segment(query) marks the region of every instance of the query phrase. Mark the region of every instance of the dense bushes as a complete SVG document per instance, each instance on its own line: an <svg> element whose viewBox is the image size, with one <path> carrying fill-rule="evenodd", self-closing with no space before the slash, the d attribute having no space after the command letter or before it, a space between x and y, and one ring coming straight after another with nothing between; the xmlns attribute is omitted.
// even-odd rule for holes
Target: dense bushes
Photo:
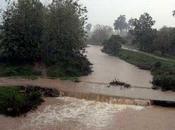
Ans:
<svg viewBox="0 0 175 130"><path fill-rule="evenodd" d="M43 101L41 97L41 94L38 92L37 91L28 93L23 93L21 92L19 87L0 87L0 113L3 114L13 116L18 116L27 112L35 108Z"/></svg>
<svg viewBox="0 0 175 130"><path fill-rule="evenodd" d="M3 114L9 116L19 116L28 112L29 111L34 109L44 101L42 98L43 97L57 97L61 94L56 89L48 88L43 88L36 86L12 86L8 87L0 87L0 114Z"/></svg>
<svg viewBox="0 0 175 130"><path fill-rule="evenodd" d="M153 43L153 47L154 53L161 55L168 56L166 55L171 55L175 56L175 28L172 28L164 27L162 28L158 31L157 32L155 39Z"/></svg>
<svg viewBox="0 0 175 130"><path fill-rule="evenodd" d="M37 0L17 0L19 1L9 5L6 11L5 10L3 14L2 35L2 39L0 47L1 51L1 57L4 57L6 61L13 63L28 63L35 62L39 60L41 56L40 50L43 30L43 18L44 14L43 10L44 8L42 4Z"/></svg>
<svg viewBox="0 0 175 130"><path fill-rule="evenodd" d="M117 55L118 54L121 47L121 45L125 43L125 40L118 35L112 35L109 39L104 41L103 43L103 47L102 51L112 55Z"/></svg>
<svg viewBox="0 0 175 130"><path fill-rule="evenodd" d="M33 65L23 65L19 66L15 65L11 66L13 65L9 65L1 64L0 67L0 77L11 76L21 76L26 77L39 76L41 75L41 71L37 70L34 70L32 66Z"/></svg>
<svg viewBox="0 0 175 130"><path fill-rule="evenodd" d="M86 57L84 53L86 33L84 27L87 18L86 15L86 8L82 7L77 1L67 0L54 0L51 4L47 6L43 6L40 0L17 0L19 1L9 4L6 11L4 11L3 16L1 36L0 53L0 61L4 61L5 63L19 65L39 63L40 64L44 64L48 67L57 66L58 70L62 70L63 75L74 75L79 76L87 74L91 72L90 64ZM14 75L18 75L18 70L17 72L15 67L14 70ZM22 68L25 72L30 72L27 70ZM10 75L12 72L10 68Z"/></svg>
<svg viewBox="0 0 175 130"><path fill-rule="evenodd" d="M59 63L56 65L49 67L48 66L48 70L47 73L49 77L76 77L80 75L87 75L90 71L91 73L91 68L89 66L92 64L82 55L78 55L80 56L75 55L77 56L74 56L68 60L62 61L64 62ZM79 60L76 59L78 58Z"/></svg>
<svg viewBox="0 0 175 130"><path fill-rule="evenodd" d="M163 90L171 90L175 91L175 64L173 65L162 64L162 65L155 67L152 69L152 73L154 77L153 78L153 84L157 86L159 89L159 87Z"/></svg>

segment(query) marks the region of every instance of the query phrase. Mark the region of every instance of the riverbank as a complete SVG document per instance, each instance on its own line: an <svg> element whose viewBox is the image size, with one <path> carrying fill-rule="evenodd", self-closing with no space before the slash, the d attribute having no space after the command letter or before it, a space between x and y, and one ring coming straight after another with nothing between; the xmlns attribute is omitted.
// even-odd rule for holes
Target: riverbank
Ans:
<svg viewBox="0 0 175 130"><path fill-rule="evenodd" d="M44 101L43 97L55 97L59 96L59 92L55 89L43 88L35 86L1 86L0 89L0 114L2 114L8 116L14 116L14 117L22 115L30 111L35 109Z"/></svg>
<svg viewBox="0 0 175 130"><path fill-rule="evenodd" d="M141 53L134 51L123 49L122 48L119 52L119 53L117 56L126 61L130 63L135 65L141 69L151 70L151 72L153 76L153 82L152 82L156 87L153 88L157 89L155 88L160 88L163 90L171 90L175 91L175 68L175 62L171 60L165 60L158 58L147 55L143 53Z"/></svg>
<svg viewBox="0 0 175 130"><path fill-rule="evenodd" d="M0 77L19 77L27 79L31 79L34 80L40 77L45 77L53 79L59 78L65 80L78 81L78 77L87 75L91 73L91 66L90 68L91 63L87 60L83 60L79 63L77 63L71 66L67 65L67 67L65 67L57 65L47 66L43 64L35 63L37 64L24 64L20 65L3 63L0 62ZM83 64L81 67L81 63Z"/></svg>

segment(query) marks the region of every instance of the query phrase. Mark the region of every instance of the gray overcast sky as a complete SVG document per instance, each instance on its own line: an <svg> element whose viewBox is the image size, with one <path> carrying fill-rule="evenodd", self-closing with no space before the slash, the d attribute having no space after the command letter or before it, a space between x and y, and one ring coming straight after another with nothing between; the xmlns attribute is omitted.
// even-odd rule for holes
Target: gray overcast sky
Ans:
<svg viewBox="0 0 175 130"><path fill-rule="evenodd" d="M135 18L135 17L139 17L141 13L147 12L151 15L156 22L155 27L159 28L165 25L170 26L175 26L175 18L172 17L172 11L175 10L175 0L79 0L82 2L87 6L88 12L89 22L93 24L102 24L113 25L114 19L115 19L121 14L125 14L128 19L132 17Z"/></svg>
<svg viewBox="0 0 175 130"><path fill-rule="evenodd" d="M175 0L78 0L85 6L87 6L88 12L88 16L89 20L88 21L94 25L97 24L111 25L112 26L115 19L121 14L125 14L128 19L132 17L135 18L139 17L141 13L147 12L151 15L156 22L155 27L158 28L159 28L165 25L167 26L171 26L175 27L175 18L172 17L172 11L175 10ZM5 0L0 0L0 5L1 7L4 6L3 1ZM43 1L46 3L52 0L40 0Z"/></svg>

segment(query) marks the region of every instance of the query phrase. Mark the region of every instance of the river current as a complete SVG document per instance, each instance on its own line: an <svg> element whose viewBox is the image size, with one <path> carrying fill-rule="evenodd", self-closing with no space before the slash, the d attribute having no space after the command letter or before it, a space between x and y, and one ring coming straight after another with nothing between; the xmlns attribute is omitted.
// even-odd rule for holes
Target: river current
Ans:
<svg viewBox="0 0 175 130"><path fill-rule="evenodd" d="M36 110L29 113L25 116L15 118L0 116L0 130L174 130L175 128L174 118L175 113L175 109L171 108L166 108L151 106L147 107L130 105L126 105L112 104L95 101L88 101L83 99L79 99L68 97L60 97L56 98L47 98L45 102ZM121 81L126 82L134 86L145 87L151 88L152 84L151 83L152 77L150 71L141 70L134 66L116 57L109 56L101 52L101 47L97 46L89 46L87 49L87 55L89 59L93 64L93 73L88 76L81 77L80 80L84 82L89 82L108 83L116 78Z"/></svg>

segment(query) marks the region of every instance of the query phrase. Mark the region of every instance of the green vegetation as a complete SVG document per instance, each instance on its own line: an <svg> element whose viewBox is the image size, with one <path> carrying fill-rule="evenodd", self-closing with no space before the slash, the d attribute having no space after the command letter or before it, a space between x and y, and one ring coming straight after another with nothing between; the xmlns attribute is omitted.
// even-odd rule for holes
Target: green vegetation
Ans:
<svg viewBox="0 0 175 130"><path fill-rule="evenodd" d="M25 93L23 93L19 87L11 86L13 87L0 87L0 114L2 114L10 116L18 116L27 112L31 110L36 108L43 100L42 101L41 95L40 93L36 91Z"/></svg>
<svg viewBox="0 0 175 130"><path fill-rule="evenodd" d="M142 14L139 18L140 19L130 19L130 23L131 27L130 28L130 32L134 37L134 42L136 42L137 43L140 50L148 52L152 52L153 50L152 45L156 34L156 30L151 27L155 24L155 22L151 16L147 13Z"/></svg>
<svg viewBox="0 0 175 130"><path fill-rule="evenodd" d="M102 51L112 55L117 55L118 54L121 47L121 45L125 43L125 40L118 35L112 35L109 39L104 41L103 43L103 47Z"/></svg>
<svg viewBox="0 0 175 130"><path fill-rule="evenodd" d="M127 23L125 16L126 15L120 15L116 21L115 19L114 27L116 31L120 32L120 34L120 35L125 37L128 42L127 44L130 46L138 48L140 50L147 52L156 54L156 55L172 57L175 56L175 28L171 27L167 27L165 26L158 30L154 28L153 27L155 23L155 22L151 16L147 13L143 13L139 18L131 18ZM125 34L124 36L121 32L125 32Z"/></svg>
<svg viewBox="0 0 175 130"><path fill-rule="evenodd" d="M84 54L84 49L86 46L85 41L86 37L86 33L84 29L87 18L86 13L86 8L81 6L78 1L66 0L54 0L49 6L45 6L38 0L18 0L15 2L10 2L3 14L1 35L0 44L0 63L5 64L4 66L0 67L0 70L2 67L2 72L0 72L0 76L27 76L38 75L32 66L29 67L25 65L38 64L44 64L48 69L48 75L55 77L74 76L88 75L91 71L90 63Z"/></svg>
<svg viewBox="0 0 175 130"><path fill-rule="evenodd" d="M119 32L123 31L127 31L127 36L125 38L129 46L135 47L142 51L145 51L142 53L140 52L135 52L127 50L123 50L118 48L117 49L108 43L108 46L112 46L110 50L113 52L105 51L104 52L118 56L122 59L126 60L128 62L137 66L142 69L151 70L153 77L153 85L157 86L153 88L155 88L155 89L159 87L163 90L171 90L175 91L175 62L172 61L174 60L169 59L170 57L174 57L175 53L175 28L169 27L164 27L159 30L153 28L155 22L151 16L147 13L143 13L139 18L131 18L127 23L126 20L125 15L120 15L117 20L115 20L114 26L115 30L119 31ZM165 57L169 57L167 58L167 59L163 58L159 58L155 56L151 55L153 54ZM143 53L148 52L152 54L150 54ZM173 15L175 14L173 11Z"/></svg>
<svg viewBox="0 0 175 130"><path fill-rule="evenodd" d="M41 74L41 72L36 70L34 70L32 65L23 65L19 66L2 64L0 66L0 77L4 77L9 76L7 77L16 76L20 76L26 78L28 77L29 79L30 77L33 78L37 76L40 76Z"/></svg>
<svg viewBox="0 0 175 130"><path fill-rule="evenodd" d="M129 24L127 23L125 15L121 15L115 20L114 25L114 29L119 32L120 35L123 36L125 35L129 28Z"/></svg>
<svg viewBox="0 0 175 130"><path fill-rule="evenodd" d="M0 87L0 114L3 114L9 116L19 116L26 113L31 110L36 109L38 105L39 105L44 101L43 98L44 97L57 97L61 94L56 89L48 88L43 88L36 86L3 86L5 87Z"/></svg>
<svg viewBox="0 0 175 130"><path fill-rule="evenodd" d="M163 90L171 90L175 91L175 62L174 62L170 60L163 60L152 57L142 53L130 51L128 50L120 50L119 54L118 55L120 58L125 60L130 63L135 65L142 69L146 69L151 70L151 71L153 75L153 85L154 85L159 88L159 87Z"/></svg>
<svg viewBox="0 0 175 130"><path fill-rule="evenodd" d="M113 33L113 31L112 27L103 25L96 25L93 30L91 35L88 40L88 43L95 45L102 45L102 44L104 41L105 40L109 39L110 37Z"/></svg>
<svg viewBox="0 0 175 130"><path fill-rule="evenodd" d="M171 56L169 57L173 56L171 57L175 56L175 28L168 27L164 27L162 28L158 31L157 32L157 33L152 46L153 46L153 53L158 54L156 55Z"/></svg>

